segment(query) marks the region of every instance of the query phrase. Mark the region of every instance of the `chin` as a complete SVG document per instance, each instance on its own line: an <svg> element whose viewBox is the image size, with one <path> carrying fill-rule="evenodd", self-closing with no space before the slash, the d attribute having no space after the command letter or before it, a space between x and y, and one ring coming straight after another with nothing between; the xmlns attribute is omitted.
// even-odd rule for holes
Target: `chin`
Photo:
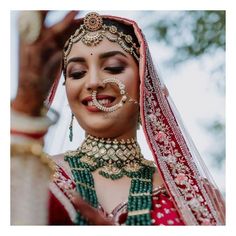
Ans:
<svg viewBox="0 0 236 236"><path fill-rule="evenodd" d="M115 130L115 128L114 130L116 124L114 122L110 122L103 119L104 120L100 120L96 119L97 120L93 122L91 119L90 122L85 124L86 125L81 125L82 127L86 132L87 133L93 136L100 137L110 137L114 136Z"/></svg>
<svg viewBox="0 0 236 236"><path fill-rule="evenodd" d="M110 113L95 113L87 115L86 116L84 112L78 120L80 124L80 126L84 129L86 133L91 135L94 136L104 138L110 138L117 137L123 134L124 133L126 133L127 129L133 129L133 128L132 124L136 123L136 117L132 116L130 117L124 116L123 112L117 111Z"/></svg>

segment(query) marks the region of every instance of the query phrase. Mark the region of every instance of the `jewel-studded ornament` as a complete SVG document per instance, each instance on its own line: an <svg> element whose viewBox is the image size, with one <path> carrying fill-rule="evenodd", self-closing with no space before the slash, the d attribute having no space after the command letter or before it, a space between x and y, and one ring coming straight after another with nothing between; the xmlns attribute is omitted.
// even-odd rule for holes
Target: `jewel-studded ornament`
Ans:
<svg viewBox="0 0 236 236"><path fill-rule="evenodd" d="M80 193L81 197L87 201L93 208L98 208L99 204L95 188L94 180L91 172L95 171L96 169L100 168L99 173L105 177L114 180L118 179L125 175L131 178L131 184L129 193L127 209L128 209L128 216L125 223L127 225L151 225L151 217L150 213L152 206L152 181L155 170L153 162L144 159L135 140L117 141L118 140L100 139L88 135L79 150L65 153L65 160L69 163L76 185L76 190ZM83 225L87 225L90 223L77 211L77 216L74 224ZM114 160L112 157L114 156L118 158Z"/></svg>
<svg viewBox="0 0 236 236"><path fill-rule="evenodd" d="M108 78L103 81L103 84L112 83L114 83L119 87L120 91L120 95L122 96L120 102L116 104L115 105L110 107L106 107L100 104L96 98L97 92L95 89L92 93L92 100L94 105L99 109L106 112L112 112L122 107L127 100L127 96L125 90L125 86L122 82L115 78Z"/></svg>
<svg viewBox="0 0 236 236"><path fill-rule="evenodd" d="M95 12L90 12L92 13L88 13L85 17L84 20L84 24L87 30L93 31L97 31L97 30L101 29L103 22L102 18L99 14Z"/></svg>

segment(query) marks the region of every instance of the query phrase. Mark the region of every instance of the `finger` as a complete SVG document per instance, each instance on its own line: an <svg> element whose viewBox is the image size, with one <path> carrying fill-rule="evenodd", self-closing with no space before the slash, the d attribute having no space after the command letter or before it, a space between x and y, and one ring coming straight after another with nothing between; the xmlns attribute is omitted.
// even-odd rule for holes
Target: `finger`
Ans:
<svg viewBox="0 0 236 236"><path fill-rule="evenodd" d="M50 58L47 63L43 72L43 78L45 78L46 79L45 84L45 89L46 93L50 88L55 79L58 77L61 72L62 57L62 53L63 52L59 51L55 53L54 54L54 55L50 57Z"/></svg>
<svg viewBox="0 0 236 236"><path fill-rule="evenodd" d="M78 12L76 11L72 11L66 15L62 21L49 28L49 35L48 33L49 39L53 39L56 43L58 47L58 49L63 49L64 45L72 33L73 34L76 28L76 22L74 18Z"/></svg>
<svg viewBox="0 0 236 236"><path fill-rule="evenodd" d="M73 21L75 17L78 13L78 11L70 11L64 18L63 20L51 27L51 29L55 35L63 33L70 25Z"/></svg>
<svg viewBox="0 0 236 236"><path fill-rule="evenodd" d="M42 10L40 11L39 11L41 15L42 23L43 24L47 16L50 11Z"/></svg>

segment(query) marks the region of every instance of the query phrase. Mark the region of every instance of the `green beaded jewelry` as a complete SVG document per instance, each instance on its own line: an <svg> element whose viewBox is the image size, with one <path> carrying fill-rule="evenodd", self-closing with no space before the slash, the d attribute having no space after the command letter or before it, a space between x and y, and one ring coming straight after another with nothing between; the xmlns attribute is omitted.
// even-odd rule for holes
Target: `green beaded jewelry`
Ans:
<svg viewBox="0 0 236 236"><path fill-rule="evenodd" d="M128 216L126 221L126 225L150 225L151 223L150 211L152 207L152 178L155 171L155 167L148 161L147 162L141 158L137 158L136 161L139 160L138 164L135 166L135 162L127 169L124 168L124 163L121 162L119 165L112 165L115 169L114 173L108 170L98 172L103 176L107 178L116 179L121 177L125 175L131 178L131 185L128 200ZM94 160L101 160L99 159L89 159L83 151L82 152L83 148L76 151L68 152L65 155L65 160L69 163L76 185L76 191L78 191L82 197L84 199L93 207L98 209L98 201L94 185L93 177L91 172L106 165L106 163L99 161L94 163ZM90 223L78 212L75 224L83 225L87 225ZM91 136L89 136L89 143L87 138L82 145L82 147L86 144L91 144ZM117 150L121 149L121 144L115 140L115 145L117 145ZM111 144L111 140L107 144L107 140L101 140L104 145ZM93 143L93 148L96 145L100 146L100 141L96 139L97 143ZM122 141L122 145L127 144L127 143L123 142ZM123 168L121 172L120 170L121 166ZM125 150L123 146L122 147L123 151ZM125 162L127 160L124 158ZM130 145L129 141L128 145Z"/></svg>
<svg viewBox="0 0 236 236"><path fill-rule="evenodd" d="M80 160L80 154L72 156L65 156L65 162L66 160L69 164L71 168L72 174L74 178L76 186L76 191L80 193L81 197L89 203L92 207L97 208L98 206L98 202L95 190L93 177L90 171ZM88 225L89 223L78 211L77 214L76 221L75 223L79 225Z"/></svg>

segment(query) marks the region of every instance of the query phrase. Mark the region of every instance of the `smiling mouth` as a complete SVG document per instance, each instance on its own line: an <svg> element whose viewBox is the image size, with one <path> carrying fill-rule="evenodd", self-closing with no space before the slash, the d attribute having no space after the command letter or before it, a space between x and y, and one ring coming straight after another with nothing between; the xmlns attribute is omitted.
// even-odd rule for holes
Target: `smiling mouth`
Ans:
<svg viewBox="0 0 236 236"><path fill-rule="evenodd" d="M116 99L116 97L105 95L97 95L97 97L96 97L98 102L103 106L108 107L112 105L112 104ZM85 98L82 102L82 104L86 106L87 107L95 107L94 103L93 102L91 95L90 97Z"/></svg>

